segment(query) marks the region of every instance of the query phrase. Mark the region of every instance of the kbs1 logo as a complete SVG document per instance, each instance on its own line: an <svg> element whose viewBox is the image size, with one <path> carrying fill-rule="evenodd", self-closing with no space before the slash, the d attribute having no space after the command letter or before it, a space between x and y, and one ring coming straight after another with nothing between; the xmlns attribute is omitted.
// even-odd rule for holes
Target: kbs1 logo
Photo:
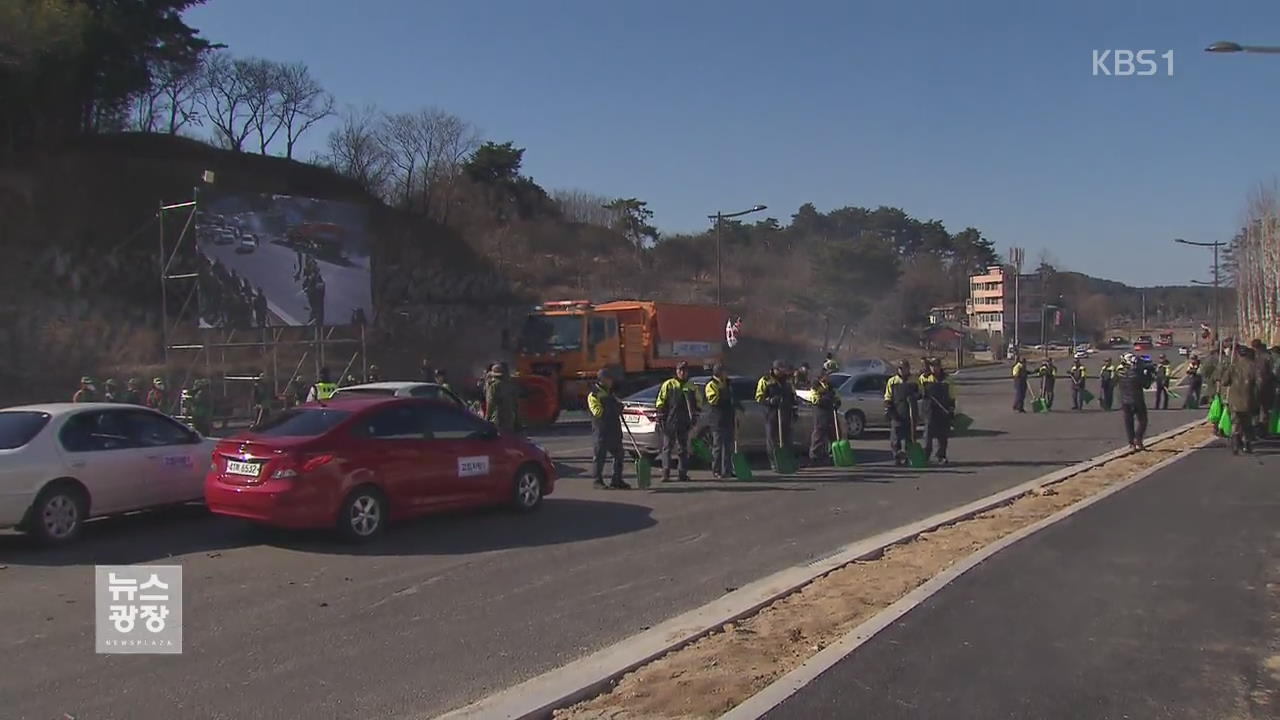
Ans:
<svg viewBox="0 0 1280 720"><path fill-rule="evenodd" d="M1162 52L1149 49L1140 50L1114 49L1099 50L1095 49L1092 53L1092 75L1097 76L1114 76L1118 77L1139 76L1155 76L1163 70L1164 74L1171 77L1174 73L1174 53L1172 49Z"/></svg>

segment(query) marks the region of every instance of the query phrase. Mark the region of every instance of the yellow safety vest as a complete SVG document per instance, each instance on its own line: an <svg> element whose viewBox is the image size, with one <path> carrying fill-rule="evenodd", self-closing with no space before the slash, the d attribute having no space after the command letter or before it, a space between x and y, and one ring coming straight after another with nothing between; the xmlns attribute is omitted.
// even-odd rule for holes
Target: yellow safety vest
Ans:
<svg viewBox="0 0 1280 720"><path fill-rule="evenodd" d="M316 393L316 398L321 401L330 399L336 392L338 388L337 383L330 383L318 382L314 385Z"/></svg>

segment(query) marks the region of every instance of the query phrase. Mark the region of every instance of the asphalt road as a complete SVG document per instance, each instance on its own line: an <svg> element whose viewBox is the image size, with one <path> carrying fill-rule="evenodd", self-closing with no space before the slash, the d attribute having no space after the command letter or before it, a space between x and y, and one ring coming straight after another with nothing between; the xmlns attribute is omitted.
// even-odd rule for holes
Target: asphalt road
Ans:
<svg viewBox="0 0 1280 720"><path fill-rule="evenodd" d="M423 717L463 704L591 652L772 572L825 555L841 545L941 511L1123 445L1120 416L1097 411L1013 415L1006 367L975 370L958 381L961 409L976 418L974 434L953 441L950 467L919 470L893 467L883 435L854 443L863 464L850 473L814 470L790 479L759 473L751 484L698 481L641 492L594 491L585 468L589 444L583 425L561 427L538 439L561 461L564 478L539 513L524 517L497 511L437 517L395 528L371 547L339 545L325 535L264 532L193 509L92 523L80 545L47 552L16 535L0 535L0 695L4 718L172 718ZM180 656L98 656L93 652L92 564L181 563L185 574L185 653ZM1152 414L1152 434L1185 423L1194 415L1177 410Z"/></svg>
<svg viewBox="0 0 1280 720"><path fill-rule="evenodd" d="M289 325L307 325L310 316L306 296L300 280L293 280L297 263L295 251L272 240L276 237L263 230L253 214L247 212L244 217L260 240L258 248L250 253L236 253L237 243L221 246L207 240L200 245L204 254L249 279L254 288L261 287L266 295L271 311ZM318 268L325 281L325 324L344 324L350 322L354 309L364 307L368 317L372 317L370 275L367 256L354 255L348 258L350 265L340 265L317 258Z"/></svg>
<svg viewBox="0 0 1280 720"><path fill-rule="evenodd" d="M770 720L829 718L976 718L1064 718L1280 718L1280 536L1276 523L1280 506L1280 447L1268 446L1256 457L1231 458L1222 444L1197 452L1134 486L1004 550L956 580L766 715Z"/></svg>

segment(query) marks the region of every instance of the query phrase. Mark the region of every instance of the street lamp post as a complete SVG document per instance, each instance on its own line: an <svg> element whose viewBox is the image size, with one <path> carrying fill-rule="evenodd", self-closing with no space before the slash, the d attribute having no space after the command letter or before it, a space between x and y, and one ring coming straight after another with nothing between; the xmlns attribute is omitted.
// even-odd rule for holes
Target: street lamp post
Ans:
<svg viewBox="0 0 1280 720"><path fill-rule="evenodd" d="M1213 341L1216 345L1215 354L1221 350L1221 340L1219 335L1220 319L1220 308L1219 291L1220 285L1219 262L1219 249L1228 243L1222 241L1206 242L1189 241L1182 238L1174 238L1175 243L1198 247L1208 247L1212 249L1213 255L1213 279L1212 283L1213 291L1213 306L1214 322L1212 330Z"/></svg>
<svg viewBox="0 0 1280 720"><path fill-rule="evenodd" d="M717 305L722 305L722 278L721 245L722 225L724 219L742 216L767 209L766 205L758 204L747 210L731 213L718 212L707 217L715 221L716 239L716 297Z"/></svg>

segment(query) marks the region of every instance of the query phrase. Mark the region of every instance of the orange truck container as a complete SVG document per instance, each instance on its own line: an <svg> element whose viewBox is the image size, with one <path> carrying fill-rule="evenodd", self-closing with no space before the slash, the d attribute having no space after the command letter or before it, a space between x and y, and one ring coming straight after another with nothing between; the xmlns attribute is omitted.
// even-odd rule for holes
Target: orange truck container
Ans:
<svg viewBox="0 0 1280 720"><path fill-rule="evenodd" d="M697 368L708 367L723 358L727 311L719 306L623 300L597 304L582 300L548 302L538 306L527 317L519 335L516 351L516 372L525 394L520 408L526 423L539 426L554 422L561 409L577 409L585 406L585 397L601 368L620 370L622 395L653 384L670 375L679 362L684 361Z"/></svg>

